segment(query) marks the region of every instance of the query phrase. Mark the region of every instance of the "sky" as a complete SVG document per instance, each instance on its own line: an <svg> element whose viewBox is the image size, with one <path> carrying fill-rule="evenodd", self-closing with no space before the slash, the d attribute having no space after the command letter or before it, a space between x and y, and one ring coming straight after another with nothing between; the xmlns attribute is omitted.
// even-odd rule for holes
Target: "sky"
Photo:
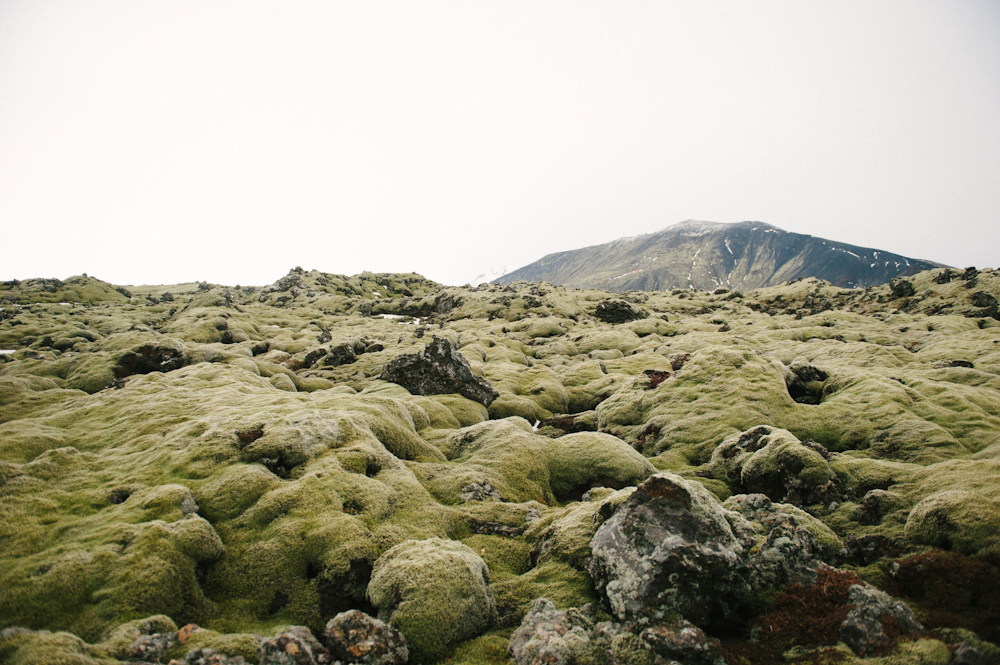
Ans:
<svg viewBox="0 0 1000 665"><path fill-rule="evenodd" d="M295 266L334 273L413 272L456 286L504 265L512 270L552 253L656 231L684 220L761 221L792 231L959 266L1000 267L1000 4L994 0L529 1L313 2L94 0L0 1L0 280L89 274L117 284L171 284L198 280L224 284L270 284Z"/></svg>

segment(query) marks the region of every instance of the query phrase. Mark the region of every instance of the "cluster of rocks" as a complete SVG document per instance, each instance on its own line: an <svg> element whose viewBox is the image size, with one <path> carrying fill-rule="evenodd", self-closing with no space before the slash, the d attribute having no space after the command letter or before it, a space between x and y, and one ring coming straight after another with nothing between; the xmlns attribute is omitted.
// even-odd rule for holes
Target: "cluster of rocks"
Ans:
<svg viewBox="0 0 1000 665"><path fill-rule="evenodd" d="M835 570L827 563L834 555L807 526L808 517L761 494L733 496L723 505L699 483L664 471L645 480L603 523L592 538L588 571L614 619L599 622L592 606L559 611L548 599L537 599L509 643L508 652L517 665L569 665L579 663L666 665L674 662L695 665L722 665L726 662L720 642L714 636L732 636L753 612L752 601L791 584L805 588L817 582L818 571L830 571L858 581L850 585L836 636L860 657L872 656L902 636L917 637L925 631L907 606L845 572ZM969 654L976 649L962 645Z"/></svg>
<svg viewBox="0 0 1000 665"><path fill-rule="evenodd" d="M338 662L345 665L354 663L364 665L402 665L408 661L409 654L404 636L393 627L358 610L350 610L339 614L328 622L325 628L322 641L318 640L306 626L292 626L271 637L258 637L257 655L260 665L323 665ZM177 642L184 644L192 643L192 637L205 631L192 623L175 632L141 634L119 656L132 661L151 663L163 663L169 649ZM212 647L198 647L190 649L183 660L170 660L169 665L246 665L246 660L241 656L227 655Z"/></svg>

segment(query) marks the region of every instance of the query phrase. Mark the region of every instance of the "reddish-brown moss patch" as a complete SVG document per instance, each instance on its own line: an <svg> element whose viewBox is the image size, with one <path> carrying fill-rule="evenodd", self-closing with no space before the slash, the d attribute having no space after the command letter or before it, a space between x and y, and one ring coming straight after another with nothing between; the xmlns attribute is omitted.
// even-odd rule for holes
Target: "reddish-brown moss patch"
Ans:
<svg viewBox="0 0 1000 665"><path fill-rule="evenodd" d="M768 665L788 662L782 655L793 646L819 646L836 644L839 640L839 628L852 606L847 604L848 592L851 585L863 583L856 574L846 571L824 568L817 571L817 579L814 585L789 584L777 595L767 611L751 621L750 626L760 641L723 643L723 650L728 663L732 665ZM815 653L798 662L817 662L821 654ZM836 653L823 654L826 663L837 657Z"/></svg>
<svg viewBox="0 0 1000 665"><path fill-rule="evenodd" d="M920 617L926 628L957 627L972 630L984 639L996 643L1000 638L1000 571L996 564L971 558L957 552L932 552L900 560L887 591L908 601L920 612Z"/></svg>

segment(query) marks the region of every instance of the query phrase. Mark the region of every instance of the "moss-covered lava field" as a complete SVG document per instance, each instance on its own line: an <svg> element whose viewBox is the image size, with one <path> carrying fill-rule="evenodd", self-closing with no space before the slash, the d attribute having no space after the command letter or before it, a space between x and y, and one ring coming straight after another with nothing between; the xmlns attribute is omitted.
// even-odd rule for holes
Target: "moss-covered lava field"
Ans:
<svg viewBox="0 0 1000 665"><path fill-rule="evenodd" d="M350 608L380 617L404 634L412 663L669 663L647 628L657 621L694 621L730 665L781 662L905 663L996 662L1000 648L1000 272L939 269L863 290L841 289L811 278L751 292L681 290L614 294L527 283L448 288L413 274L338 275L295 269L267 288L191 284L118 288L90 277L4 283L0 290L0 663L128 663L138 637L181 632L156 657L182 661L195 649L214 649L224 659L267 662L261 640L302 625L321 641L327 621ZM716 614L685 610L644 621L623 615L596 571L591 543L598 529L635 503L635 488L657 473L714 514L753 525L744 553L748 561L774 543L741 495L767 495L774 515L809 533L810 575L754 576L749 590ZM455 394L418 395L379 377L393 358L421 351L435 337L445 339L499 395L487 405ZM888 638L870 653L847 647L837 629L852 606L847 583L872 586L907 604L923 630L884 627ZM588 647L568 643L563 661L525 656L508 644L539 597L561 610L578 607Z"/></svg>

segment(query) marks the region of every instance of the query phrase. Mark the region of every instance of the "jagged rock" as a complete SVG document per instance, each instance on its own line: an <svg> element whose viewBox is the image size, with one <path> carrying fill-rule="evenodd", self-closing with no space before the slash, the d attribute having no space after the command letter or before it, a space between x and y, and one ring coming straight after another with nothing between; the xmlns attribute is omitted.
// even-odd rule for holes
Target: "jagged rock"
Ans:
<svg viewBox="0 0 1000 665"><path fill-rule="evenodd" d="M145 635L141 636L134 641L128 652L127 657L142 662L153 662L158 663L165 656L167 651L173 644L176 636L172 633L157 633L159 634Z"/></svg>
<svg viewBox="0 0 1000 665"><path fill-rule="evenodd" d="M655 620L676 612L700 627L734 619L750 591L743 568L747 551L752 543L750 526L742 516L723 509L717 500L700 484L665 471L649 477L597 531L591 542L592 556L588 568L598 591L607 598L612 612L620 621Z"/></svg>
<svg viewBox="0 0 1000 665"><path fill-rule="evenodd" d="M901 278L894 278L889 281L889 285L891 290L891 298L894 300L913 296L916 292L911 281Z"/></svg>
<svg viewBox="0 0 1000 665"><path fill-rule="evenodd" d="M409 354L396 357L385 367L380 378L401 385L413 394L428 395L457 393L469 399L480 403L487 407L498 397L498 393L487 380L472 373L471 367L466 359L452 347L448 339L435 336L430 344L422 351L416 354Z"/></svg>
<svg viewBox="0 0 1000 665"><path fill-rule="evenodd" d="M596 412L592 410L586 412L575 414L556 415L551 418L543 420L538 423L538 428L551 427L560 430L565 433L574 433L588 431L598 431Z"/></svg>
<svg viewBox="0 0 1000 665"><path fill-rule="evenodd" d="M595 646L591 640L594 623L580 610L572 609L566 611L558 610L552 602L544 597L535 600L519 627L511 637L508 646L508 652L516 665L572 665L578 662L590 662Z"/></svg>
<svg viewBox="0 0 1000 665"><path fill-rule="evenodd" d="M357 356L352 346L348 344L342 344L332 348L326 356L322 358L321 364L324 366L339 366L353 363L357 360Z"/></svg>
<svg viewBox="0 0 1000 665"><path fill-rule="evenodd" d="M705 634L701 629L687 621L682 620L643 629L639 637L656 653L672 662L678 661L687 665L726 665L719 643Z"/></svg>
<svg viewBox="0 0 1000 665"><path fill-rule="evenodd" d="M895 600L884 592L867 585L851 585L848 594L848 604L853 606L839 629L840 639L851 648L854 653L862 657L871 655L880 648L890 643L890 637L886 632L886 623L894 624L893 628L901 634L913 634L925 632L923 626L917 621L912 612L904 603Z"/></svg>
<svg viewBox="0 0 1000 665"><path fill-rule="evenodd" d="M783 512L764 495L760 494L730 496L723 506L741 514L748 520L758 535L756 548L747 560L746 573L748 582L754 590L776 589L788 583L811 584L815 582L815 572L822 563L822 548L813 534L798 521L810 517L800 512L800 518L789 512ZM827 559L840 552L831 548ZM835 538L831 532L830 537Z"/></svg>
<svg viewBox="0 0 1000 665"><path fill-rule="evenodd" d="M312 635L308 628L301 626L294 626L273 637L260 639L258 650L261 665L321 665L331 662L329 653Z"/></svg>
<svg viewBox="0 0 1000 665"><path fill-rule="evenodd" d="M480 483L476 481L465 486L461 490L460 498L463 502L474 501L502 501L502 497L490 483L486 482Z"/></svg>
<svg viewBox="0 0 1000 665"><path fill-rule="evenodd" d="M998 305L998 299L989 293L981 290L973 293L970 297L971 302L974 306L984 308L996 308Z"/></svg>
<svg viewBox="0 0 1000 665"><path fill-rule="evenodd" d="M646 318L647 314L642 309L622 300L605 300L596 306L594 317L604 322L613 324L626 323L630 321Z"/></svg>
<svg viewBox="0 0 1000 665"><path fill-rule="evenodd" d="M326 645L333 657L344 663L361 663L365 665L402 665L408 661L408 650L403 635L393 627L358 610L350 610L339 614L327 623L324 634Z"/></svg>
<svg viewBox="0 0 1000 665"><path fill-rule="evenodd" d="M845 539L842 559L848 563L858 566L867 566L885 556L892 555L897 549L890 539L880 534L874 534L856 538L852 536Z"/></svg>
<svg viewBox="0 0 1000 665"><path fill-rule="evenodd" d="M119 379L138 374L147 374L153 372L168 372L183 367L187 361L182 343L166 341L155 344L145 344L138 347L121 355L114 369L115 377Z"/></svg>
<svg viewBox="0 0 1000 665"><path fill-rule="evenodd" d="M950 665L990 665L993 661L984 654L966 642L962 642L957 647L954 652Z"/></svg>

